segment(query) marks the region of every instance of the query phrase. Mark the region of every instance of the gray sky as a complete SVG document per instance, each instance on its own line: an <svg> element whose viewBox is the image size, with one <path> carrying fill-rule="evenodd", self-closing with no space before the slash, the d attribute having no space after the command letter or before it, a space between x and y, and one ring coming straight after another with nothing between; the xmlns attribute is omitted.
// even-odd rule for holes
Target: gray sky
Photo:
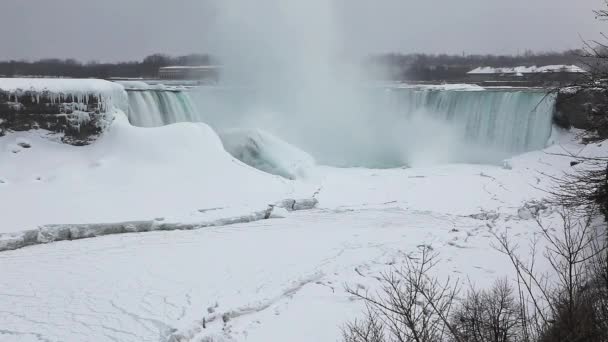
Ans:
<svg viewBox="0 0 608 342"><path fill-rule="evenodd" d="M339 31L341 48L344 52L360 54L381 52L512 53L532 49L536 51L558 50L581 47L581 36L588 39L595 38L608 24L595 21L592 10L602 8L604 0L335 0L335 21ZM90 60L109 61L138 59L155 52L182 54L197 52L212 52L208 43L216 21L221 20L216 6L223 1L239 2L252 0L2 0L0 7L0 59L36 59L46 57L75 58L86 61ZM267 21L262 14L251 13L262 22ZM310 18L311 26L316 18Z"/></svg>

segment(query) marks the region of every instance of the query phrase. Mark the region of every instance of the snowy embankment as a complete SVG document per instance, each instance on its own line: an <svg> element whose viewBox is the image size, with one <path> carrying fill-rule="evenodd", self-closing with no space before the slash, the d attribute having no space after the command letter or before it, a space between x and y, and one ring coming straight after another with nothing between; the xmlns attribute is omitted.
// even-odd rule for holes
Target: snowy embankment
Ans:
<svg viewBox="0 0 608 342"><path fill-rule="evenodd" d="M315 189L252 168L231 157L224 149L216 133L204 123L183 123L155 128L140 128L130 125L124 113L126 102L124 87L114 83L98 80L2 79L0 89L10 93L14 102L22 96L44 96L54 103L67 103L76 108L83 108L90 102L89 97L94 96L108 123L96 140L87 146L73 146L59 142L55 134L43 129L19 131L9 129L0 139L0 196L2 204L2 224L0 228L0 249L16 248L30 244L108 234L112 232L146 231L160 229L186 229L195 225L202 226L216 225L225 222L244 222L268 210L268 205L285 199L311 197ZM220 208L211 217L208 208Z"/></svg>
<svg viewBox="0 0 608 342"><path fill-rule="evenodd" d="M160 217L172 218L177 221L194 221L202 214L199 210L208 208L247 207L257 208L287 198L299 198L307 192L297 192L298 184L254 169L238 161L225 152L217 135L207 125L200 123L185 123L155 128L138 128L130 125L122 112L116 112L114 122L108 131L92 145L76 147L47 140L39 131L16 132L0 138L0 192L4 200L2 233L22 231L49 224L66 223L72 224L150 220ZM37 215L22 215L33 211ZM313 190L307 195L312 197Z"/></svg>
<svg viewBox="0 0 608 342"><path fill-rule="evenodd" d="M319 209L291 213L284 218L187 231L136 233L41 245L0 253L0 323L0 340L15 341L201 341L260 341L336 341L340 339L340 327L348 320L361 315L364 305L345 292L344 284L373 292L378 286L377 278L380 273L403 263L404 255L416 252L420 245L429 245L442 256L437 271L439 275L473 282L482 288L498 278L513 275L508 260L492 248L493 233L507 233L526 255L528 245L539 231L536 222L527 211L537 211L543 221L553 226L560 224L553 207L541 203L552 181L546 176L573 170L569 163L577 158L555 155L568 151L581 156L599 156L608 154L608 144L581 146L564 139L561 145L511 158L504 167L477 165L438 165L434 167L386 170L318 168L314 181L319 187Z"/></svg>

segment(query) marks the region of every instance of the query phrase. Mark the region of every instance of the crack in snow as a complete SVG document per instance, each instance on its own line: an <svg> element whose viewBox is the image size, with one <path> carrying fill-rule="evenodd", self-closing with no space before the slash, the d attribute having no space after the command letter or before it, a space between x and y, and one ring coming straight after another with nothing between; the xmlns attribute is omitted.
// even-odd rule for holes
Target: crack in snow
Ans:
<svg viewBox="0 0 608 342"><path fill-rule="evenodd" d="M225 325L231 320L245 316L259 313L271 307L275 304L283 299L292 297L308 284L319 282L323 278L324 274L320 272L296 282L292 287L286 289L278 296L254 305L248 305L229 311L215 313L205 317L201 320L193 323L193 327L182 332L175 332L167 338L166 342L185 342L190 341L203 331L209 324L221 319Z"/></svg>

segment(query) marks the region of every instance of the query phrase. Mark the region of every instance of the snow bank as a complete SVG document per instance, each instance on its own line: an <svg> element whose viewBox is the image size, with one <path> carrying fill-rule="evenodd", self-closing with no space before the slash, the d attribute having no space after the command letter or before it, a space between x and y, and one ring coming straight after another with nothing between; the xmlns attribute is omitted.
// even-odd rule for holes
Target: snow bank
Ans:
<svg viewBox="0 0 608 342"><path fill-rule="evenodd" d="M173 217L175 221L197 220L200 208L251 206L258 207L286 198L310 196L314 191L305 185L293 183L282 178L261 172L238 161L226 153L216 133L204 123L183 123L154 128L142 128L131 126L123 112L118 112L111 128L92 145L77 147L50 141L42 136L43 131L13 132L0 139L0 201L3 205L1 232L27 231L48 224L79 224L95 222L121 222L139 220L149 220L159 217ZM20 147L17 142L28 141L29 148Z"/></svg>
<svg viewBox="0 0 608 342"><path fill-rule="evenodd" d="M306 177L315 164L314 159L309 154L270 134L258 129L235 129L226 131L220 133L220 138L226 150L237 159L259 170L290 179L294 179Z"/></svg>
<svg viewBox="0 0 608 342"><path fill-rule="evenodd" d="M470 279L481 289L490 286L497 279L514 276L510 260L490 247L496 233L507 232L524 253L540 229L532 217L540 215L547 226L556 226L561 219L541 202L553 184L551 178L573 170L569 163L575 158L562 154L568 151L583 156L606 156L608 144L581 145L574 143L570 134L545 151L537 151L511 158L512 169L504 169L496 166L455 164L430 167L386 170L318 168L324 175L318 196L322 209L289 214L285 219L263 221L224 228L123 235L44 245L1 253L0 320L3 324L0 339L81 341L211 341L241 341L256 342L279 341L302 342L340 340L340 326L364 313L364 304L345 292L344 284L372 293L378 289L377 276L405 262L404 255L415 255L421 245L428 245L441 254L435 273L441 278ZM67 205L61 196L56 197L64 203L62 214L71 215L82 207L95 206L101 213L116 209L127 203L119 197L73 206ZM169 207L176 198L156 187L156 194L135 186L147 205L154 206L159 202ZM159 186L179 172L163 175L147 168L138 154L129 154L141 166L136 177L152 172ZM215 206L197 210L206 223L228 212ZM154 224L181 222L173 218L158 218ZM164 129L134 130L156 134L167 133ZM120 162L134 163L119 157L116 161L105 160L105 166ZM131 165L124 169L124 178L136 171ZM28 140L32 148L17 155L40 148L34 140ZM205 166L214 168L215 157L209 157ZM537 269L542 272L550 266L540 262ZM192 135L191 131L180 127L181 135ZM247 180L259 181L271 176L257 178L249 175ZM4 194L7 184L0 184L0 197ZM286 201L286 208L297 206L295 201ZM32 231L29 238L34 239L42 230ZM175 142L167 149L181 151ZM239 187L246 182L231 178ZM70 175L76 177L82 170L78 168ZM230 218L240 216L230 210ZM249 213L267 208L262 205ZM100 175L110 176L106 168ZM189 166L180 162L176 168ZM273 189L265 180L263 186ZM201 173L202 180L210 173ZM130 196L127 190L119 195Z"/></svg>

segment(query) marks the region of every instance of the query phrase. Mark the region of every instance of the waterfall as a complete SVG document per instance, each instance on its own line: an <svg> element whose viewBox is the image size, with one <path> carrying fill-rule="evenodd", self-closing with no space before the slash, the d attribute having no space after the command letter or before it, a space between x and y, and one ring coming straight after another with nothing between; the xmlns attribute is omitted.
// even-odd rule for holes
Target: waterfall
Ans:
<svg viewBox="0 0 608 342"><path fill-rule="evenodd" d="M439 90L419 88L389 89L386 100L389 104L389 108L397 111L398 115L407 118L416 115L427 115L452 126L464 141L511 154L519 153L544 148L551 134L553 113L555 104L555 96L544 91L528 89L521 90L499 89L487 89L471 91L463 90Z"/></svg>
<svg viewBox="0 0 608 342"><path fill-rule="evenodd" d="M143 127L155 127L178 122L184 122L203 121L197 112L187 91L183 90L149 89L127 89L129 100L129 110L128 117L132 125Z"/></svg>
<svg viewBox="0 0 608 342"><path fill-rule="evenodd" d="M202 87L193 89L155 88L127 90L129 97L129 119L133 125L147 127L161 126L177 122L205 122L220 131L236 128L262 129L311 154L319 163L337 166L390 167L452 162L499 163L505 158L521 153L544 148L551 134L555 97L541 89L454 89L447 87L374 87L358 91L366 98L360 102L366 106L348 108L348 111L334 112L330 105L323 114L310 115L306 112L292 108L290 99L278 98L273 103L252 88Z"/></svg>

